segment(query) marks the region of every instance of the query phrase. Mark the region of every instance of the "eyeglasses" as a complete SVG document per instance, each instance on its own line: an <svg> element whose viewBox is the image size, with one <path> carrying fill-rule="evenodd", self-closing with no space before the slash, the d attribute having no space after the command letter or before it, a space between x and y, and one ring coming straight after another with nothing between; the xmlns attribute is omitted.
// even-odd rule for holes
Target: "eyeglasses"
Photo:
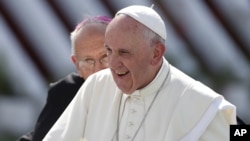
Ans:
<svg viewBox="0 0 250 141"><path fill-rule="evenodd" d="M92 58L86 58L78 61L78 63L79 67L84 68L93 69L96 64L97 61L99 61L99 63L103 66L107 66L108 65L107 56L103 56L105 57L100 58L102 59L96 60Z"/></svg>

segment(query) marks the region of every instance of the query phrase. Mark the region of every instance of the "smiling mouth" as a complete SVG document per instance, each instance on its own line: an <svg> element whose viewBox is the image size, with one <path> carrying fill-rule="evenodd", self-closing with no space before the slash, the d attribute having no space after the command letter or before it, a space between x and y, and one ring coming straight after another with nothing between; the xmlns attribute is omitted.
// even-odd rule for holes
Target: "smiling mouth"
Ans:
<svg viewBox="0 0 250 141"><path fill-rule="evenodd" d="M130 72L128 71L126 72L117 72L116 74L121 77L124 76Z"/></svg>

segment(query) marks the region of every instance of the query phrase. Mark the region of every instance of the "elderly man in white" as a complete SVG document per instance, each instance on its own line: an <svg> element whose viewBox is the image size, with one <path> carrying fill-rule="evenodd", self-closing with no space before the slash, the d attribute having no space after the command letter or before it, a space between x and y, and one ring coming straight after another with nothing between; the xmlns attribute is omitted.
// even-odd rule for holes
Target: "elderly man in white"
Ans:
<svg viewBox="0 0 250 141"><path fill-rule="evenodd" d="M107 52L109 68L92 75L88 79L82 86L75 97L59 119L45 137L43 141L78 141L82 140L91 141L181 141L229 141L229 128L230 124L236 124L236 107L227 101L221 96L203 84L193 79L173 66L164 58L165 50L166 31L164 22L156 11L149 7L134 5L125 8L119 11L106 29L105 40L105 45Z"/></svg>

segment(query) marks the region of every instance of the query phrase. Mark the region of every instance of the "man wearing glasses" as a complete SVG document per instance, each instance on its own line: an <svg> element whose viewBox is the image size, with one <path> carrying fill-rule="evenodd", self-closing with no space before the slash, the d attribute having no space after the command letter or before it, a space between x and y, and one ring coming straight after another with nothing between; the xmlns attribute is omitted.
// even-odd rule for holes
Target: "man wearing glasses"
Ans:
<svg viewBox="0 0 250 141"><path fill-rule="evenodd" d="M108 67L107 63L107 59L106 50L103 45L104 45L104 40L105 30L107 25L111 20L110 18L103 16L98 16L96 17L91 17L84 20L76 26L75 30L71 34L72 52L71 59L77 69L77 73L72 73L60 80L54 83L50 84L50 87L48 91L48 95L46 104L41 113L38 119L34 130L19 138L18 141L41 141L46 134L59 117L75 95L80 87L87 78L87 77L96 72L100 70L104 69Z"/></svg>

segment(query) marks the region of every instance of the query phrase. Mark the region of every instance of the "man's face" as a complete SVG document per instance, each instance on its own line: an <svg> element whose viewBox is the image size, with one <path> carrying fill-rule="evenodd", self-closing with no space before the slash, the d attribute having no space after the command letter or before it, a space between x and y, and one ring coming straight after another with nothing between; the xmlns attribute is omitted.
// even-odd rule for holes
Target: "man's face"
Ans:
<svg viewBox="0 0 250 141"><path fill-rule="evenodd" d="M125 18L122 16L118 16L110 23L107 29L105 37L105 46L107 50L108 62L110 68L112 72L113 77L118 87L125 93L130 94L136 90L144 87L152 81L153 77L151 71L152 66L151 64L153 56L153 49L150 45L148 41L141 37L140 30L137 29L139 24L129 18Z"/></svg>
<svg viewBox="0 0 250 141"><path fill-rule="evenodd" d="M104 38L106 25L101 24L99 23L95 23L97 24L92 24L84 26L79 32L80 32L77 36L77 38L75 44L75 56L71 56L73 61L75 57L75 64L77 68L77 70L80 76L85 79L90 75L100 70L104 69L108 67L107 63L107 59L106 50L103 46L104 44Z"/></svg>

